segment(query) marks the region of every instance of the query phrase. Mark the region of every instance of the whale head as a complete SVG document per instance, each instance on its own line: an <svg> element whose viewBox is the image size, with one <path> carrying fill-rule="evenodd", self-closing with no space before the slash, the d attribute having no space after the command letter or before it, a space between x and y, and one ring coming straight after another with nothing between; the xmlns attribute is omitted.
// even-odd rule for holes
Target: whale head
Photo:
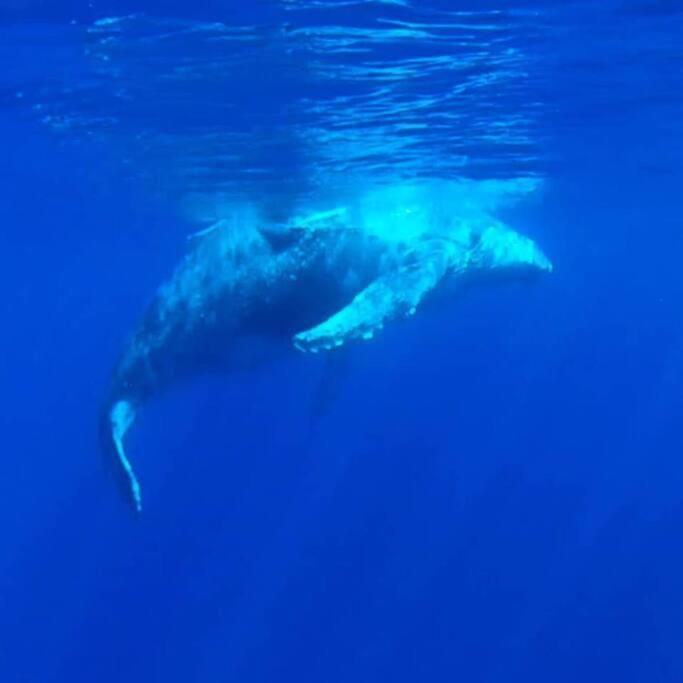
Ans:
<svg viewBox="0 0 683 683"><path fill-rule="evenodd" d="M548 272L554 270L552 264L536 243L531 239L501 224L492 224L472 236L473 247L470 256L471 267L488 271L499 271L513 275L517 274L521 275Z"/></svg>

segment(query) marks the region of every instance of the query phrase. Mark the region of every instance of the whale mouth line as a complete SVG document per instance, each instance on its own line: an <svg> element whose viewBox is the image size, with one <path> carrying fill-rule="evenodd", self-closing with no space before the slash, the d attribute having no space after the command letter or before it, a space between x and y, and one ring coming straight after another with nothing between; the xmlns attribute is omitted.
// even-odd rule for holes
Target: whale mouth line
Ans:
<svg viewBox="0 0 683 683"><path fill-rule="evenodd" d="M110 412L111 434L119 462L126 476L132 502L136 512L139 513L142 511L142 503L141 488L138 480L131 463L126 454L123 441L126 434L134 419L135 415L132 404L126 400L119 400L112 408Z"/></svg>

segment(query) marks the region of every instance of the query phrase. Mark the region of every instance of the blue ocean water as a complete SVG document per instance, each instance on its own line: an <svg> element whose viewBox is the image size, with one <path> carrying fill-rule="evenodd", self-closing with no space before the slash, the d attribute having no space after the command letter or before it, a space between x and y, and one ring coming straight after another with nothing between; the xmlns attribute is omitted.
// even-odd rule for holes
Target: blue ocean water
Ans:
<svg viewBox="0 0 683 683"><path fill-rule="evenodd" d="M683 12L679 3L655 0L588 2L274 0L249 3L3 1L0 5L0 203L2 223L0 374L5 390L0 409L5 467L0 487L3 551L0 555L0 681L18 681L591 681L678 682L683 680L683 574L682 354L681 201L683 134ZM303 206L350 197L370 185L416 179L467 180L472 198L542 245L556 269L538 282L474 288L350 350L348 361L331 375L323 360L298 354L236 376L212 375L174 390L149 406L129 440L146 493L144 515L135 519L117 496L98 451L97 420L112 364L151 295L182 257L191 234L244 200L282 217Z"/></svg>

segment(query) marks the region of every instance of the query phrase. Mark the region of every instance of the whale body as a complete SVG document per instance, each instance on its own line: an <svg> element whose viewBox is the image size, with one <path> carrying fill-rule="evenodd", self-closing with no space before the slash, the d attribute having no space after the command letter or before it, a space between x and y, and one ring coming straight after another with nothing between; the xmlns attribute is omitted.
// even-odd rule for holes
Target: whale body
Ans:
<svg viewBox="0 0 683 683"><path fill-rule="evenodd" d="M334 353L339 347L373 338L389 321L412 316L431 292L447 283L455 284L470 279L484 280L493 274L518 275L553 270L550 262L535 243L489 215L463 218L426 200L419 190L392 202L337 207L295 216L282 223L260 221L252 211L237 211L229 218L221 219L199 234L169 280L160 287L116 364L102 410L100 428L103 448L134 511L142 511L142 490L124 447L124 439L142 405L169 387L206 371L232 371L242 362L245 348L259 348L259 339L270 341L260 363L291 348L307 353Z"/></svg>

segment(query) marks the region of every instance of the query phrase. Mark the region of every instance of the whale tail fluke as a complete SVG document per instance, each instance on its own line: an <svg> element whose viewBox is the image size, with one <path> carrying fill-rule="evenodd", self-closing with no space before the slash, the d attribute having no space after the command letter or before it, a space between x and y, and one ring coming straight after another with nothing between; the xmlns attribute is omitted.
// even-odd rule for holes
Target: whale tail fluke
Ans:
<svg viewBox="0 0 683 683"><path fill-rule="evenodd" d="M132 466L125 452L124 443L124 438L134 419L135 415L133 404L126 400L119 400L102 416L101 433L102 443L105 455L109 464L114 470L115 476L126 499L132 506L136 513L141 513L142 507L141 488Z"/></svg>

